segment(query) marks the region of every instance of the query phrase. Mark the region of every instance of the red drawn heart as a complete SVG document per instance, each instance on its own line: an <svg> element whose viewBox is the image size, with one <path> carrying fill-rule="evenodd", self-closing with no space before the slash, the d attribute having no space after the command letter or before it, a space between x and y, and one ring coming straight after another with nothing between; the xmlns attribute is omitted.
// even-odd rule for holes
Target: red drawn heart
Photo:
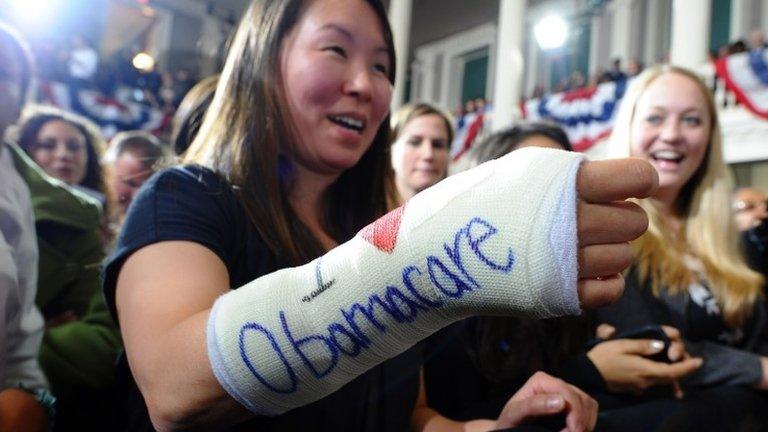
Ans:
<svg viewBox="0 0 768 432"><path fill-rule="evenodd" d="M380 250L392 254L396 245L398 232L401 222L404 206L401 206L383 216L361 230L359 233L361 237L373 245Z"/></svg>

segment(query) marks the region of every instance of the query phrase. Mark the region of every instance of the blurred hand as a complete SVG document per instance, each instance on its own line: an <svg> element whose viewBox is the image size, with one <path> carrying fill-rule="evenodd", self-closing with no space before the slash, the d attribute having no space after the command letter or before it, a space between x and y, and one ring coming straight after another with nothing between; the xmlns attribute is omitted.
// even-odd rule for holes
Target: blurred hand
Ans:
<svg viewBox="0 0 768 432"><path fill-rule="evenodd" d="M630 265L633 255L628 242L637 238L646 231L648 224L647 214L636 204L622 200L629 198L644 198L653 194L658 185L658 176L656 171L648 162L635 158L585 162L580 169L577 179L577 189L580 199L577 210L578 238L579 243L578 256L579 272L578 293L582 307L593 308L612 303L620 297L624 288L624 281L620 273Z"/></svg>
<svg viewBox="0 0 768 432"><path fill-rule="evenodd" d="M679 383L679 379L688 375L700 367L702 363L702 358L691 358L685 350L684 345L677 330L671 327L661 326L672 342L667 354L673 363L666 363L653 361L645 357L659 353L664 347L664 343L658 340L640 339L626 339L608 340L597 345L586 354L596 367L604 379L609 390L617 392L632 392L638 394L653 386L660 385L672 385L676 398L683 398L683 393Z"/></svg>
<svg viewBox="0 0 768 432"><path fill-rule="evenodd" d="M0 391L0 431L31 432L43 432L47 429L48 423L48 417L45 411L33 396L28 392L18 389L11 388Z"/></svg>
<svg viewBox="0 0 768 432"><path fill-rule="evenodd" d="M526 383L522 388L515 393L505 406L496 422L495 429L507 428L517 426L537 417L548 416L562 413L566 415L566 430L572 432L591 431L595 426L597 418L598 408L597 402L579 389L561 380L541 372L537 372Z"/></svg>
<svg viewBox="0 0 768 432"><path fill-rule="evenodd" d="M768 357L761 357L762 373L762 378L759 382L755 384L755 388L762 390L768 390Z"/></svg>

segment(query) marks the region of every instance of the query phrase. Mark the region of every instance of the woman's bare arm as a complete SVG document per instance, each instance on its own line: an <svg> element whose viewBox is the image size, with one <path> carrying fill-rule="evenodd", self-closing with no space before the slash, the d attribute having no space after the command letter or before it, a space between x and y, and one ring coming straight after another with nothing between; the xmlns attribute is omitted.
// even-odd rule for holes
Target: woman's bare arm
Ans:
<svg viewBox="0 0 768 432"><path fill-rule="evenodd" d="M117 283L116 301L120 325L131 370L146 402L153 425L158 431L194 429L214 423L219 428L227 424L236 424L249 417L248 411L228 395L215 378L206 351L206 322L215 298L229 291L229 276L225 266L218 256L204 246L191 242L173 241L158 243L144 247L130 256L121 268Z"/></svg>

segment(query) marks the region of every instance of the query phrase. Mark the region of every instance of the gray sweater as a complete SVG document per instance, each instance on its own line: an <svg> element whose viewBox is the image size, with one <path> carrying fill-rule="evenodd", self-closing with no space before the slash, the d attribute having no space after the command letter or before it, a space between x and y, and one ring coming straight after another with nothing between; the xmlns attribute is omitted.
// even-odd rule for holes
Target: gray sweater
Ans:
<svg viewBox="0 0 768 432"><path fill-rule="evenodd" d="M648 324L668 325L679 329L683 337L688 352L691 356L704 358L703 366L684 380L684 384L694 386L735 385L751 385L762 379L762 368L759 356L768 353L768 342L765 335L766 319L765 306L762 299L758 300L753 313L742 329L744 336L736 346L729 346L717 341L701 340L694 342L686 338L689 332L688 305L690 299L687 294L671 296L663 291L659 297L654 296L650 286L640 286L634 269L627 275L625 293L616 304L597 310L597 323L609 323L616 328L617 333L632 330Z"/></svg>

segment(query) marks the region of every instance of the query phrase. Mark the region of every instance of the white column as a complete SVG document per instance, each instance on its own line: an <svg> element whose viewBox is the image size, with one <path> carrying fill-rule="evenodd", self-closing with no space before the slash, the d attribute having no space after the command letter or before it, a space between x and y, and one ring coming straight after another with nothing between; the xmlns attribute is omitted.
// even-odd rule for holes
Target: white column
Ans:
<svg viewBox="0 0 768 432"><path fill-rule="evenodd" d="M518 105L521 98L521 88L523 72L523 61L522 54L523 34L525 27L526 0L500 0L499 23L497 41L496 69L495 74L496 79L493 100L493 129L497 130L510 125L519 117L519 110Z"/></svg>
<svg viewBox="0 0 768 432"><path fill-rule="evenodd" d="M633 22L632 11L632 7L634 0L616 0L608 6L613 9L613 18L611 40L611 61L616 58L621 59L624 66L631 55L631 49L632 43L631 39Z"/></svg>
<svg viewBox="0 0 768 432"><path fill-rule="evenodd" d="M149 53L158 63L163 68L169 69L167 54L171 47L172 32L173 24L173 15L170 11L162 9L155 9L155 22L149 35L148 45L149 49Z"/></svg>
<svg viewBox="0 0 768 432"><path fill-rule="evenodd" d="M391 109L393 112L404 104L407 67L409 60L409 54L408 50L410 42L410 33L412 10L412 0L391 0L389 8L389 17L392 29L396 55L397 59L396 73L396 77L391 105Z"/></svg>
<svg viewBox="0 0 768 432"><path fill-rule="evenodd" d="M541 79L539 72L539 63L540 49L536 40L533 34L532 27L528 26L526 30L528 34L528 46L526 60L526 76L525 97L529 97Z"/></svg>
<svg viewBox="0 0 768 432"><path fill-rule="evenodd" d="M203 56L201 67L201 73L205 76L217 73L217 57L222 47L227 36L228 30L220 20L209 15L205 15L201 18L203 23L200 40L200 50Z"/></svg>
<svg viewBox="0 0 768 432"><path fill-rule="evenodd" d="M731 0L730 35L729 33L731 43L732 42L747 36L751 30L748 26L749 18L749 14L754 12L751 7L753 1L749 0Z"/></svg>
<svg viewBox="0 0 768 432"><path fill-rule="evenodd" d="M661 38L662 32L659 30L662 25L662 7L661 0L647 0L647 5L645 27L644 37L646 38L646 43L643 54L643 62L647 65L651 65L657 62L664 56L661 47Z"/></svg>
<svg viewBox="0 0 768 432"><path fill-rule="evenodd" d="M764 34L768 32L768 2L764 1L762 3L762 9L760 19L759 27L763 32Z"/></svg>
<svg viewBox="0 0 768 432"><path fill-rule="evenodd" d="M589 74L592 75L601 67L606 67L602 64L601 51L601 41L604 36L604 29L602 23L603 18L602 13L591 17L590 37L589 60Z"/></svg>
<svg viewBox="0 0 768 432"><path fill-rule="evenodd" d="M676 65L695 70L699 69L708 60L708 52L710 29L711 2L699 0L673 0L672 17L672 34L670 52L670 63Z"/></svg>

